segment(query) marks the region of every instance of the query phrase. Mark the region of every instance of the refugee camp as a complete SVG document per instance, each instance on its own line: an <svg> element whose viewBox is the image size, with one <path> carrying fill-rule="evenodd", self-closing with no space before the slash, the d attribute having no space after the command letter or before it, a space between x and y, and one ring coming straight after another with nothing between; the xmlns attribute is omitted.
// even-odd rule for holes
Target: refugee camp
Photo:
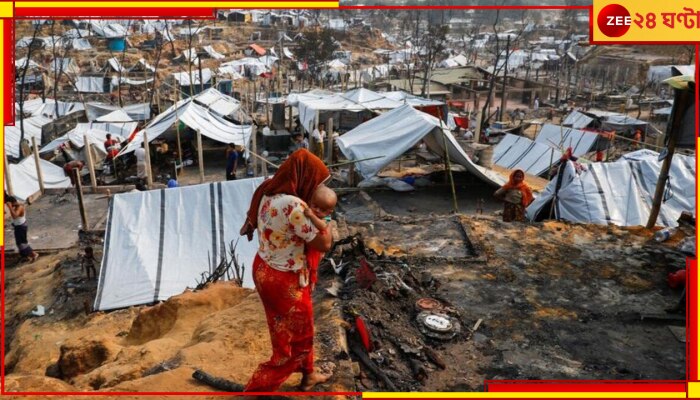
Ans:
<svg viewBox="0 0 700 400"><path fill-rule="evenodd" d="M696 257L696 45L597 45L590 42L588 8L354 8L342 9L217 9L212 18L18 19L14 21L14 125L4 129L4 385L6 392L138 393L155 392L336 393L381 392L484 392L491 380L677 381L686 380L686 260ZM375 5L349 0L341 5Z"/></svg>

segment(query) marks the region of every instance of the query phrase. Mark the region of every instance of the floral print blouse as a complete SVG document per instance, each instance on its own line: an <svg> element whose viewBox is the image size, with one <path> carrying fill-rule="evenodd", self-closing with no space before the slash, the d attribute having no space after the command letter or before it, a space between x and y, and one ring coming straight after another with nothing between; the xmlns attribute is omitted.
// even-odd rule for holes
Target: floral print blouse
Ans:
<svg viewBox="0 0 700 400"><path fill-rule="evenodd" d="M258 254L272 268L282 271L297 271L304 267L306 262L304 251L304 245L316 237L318 230L304 214L304 210L307 205L300 199L291 195L282 194L270 196L263 196L258 215L258 231L259 245Z"/></svg>

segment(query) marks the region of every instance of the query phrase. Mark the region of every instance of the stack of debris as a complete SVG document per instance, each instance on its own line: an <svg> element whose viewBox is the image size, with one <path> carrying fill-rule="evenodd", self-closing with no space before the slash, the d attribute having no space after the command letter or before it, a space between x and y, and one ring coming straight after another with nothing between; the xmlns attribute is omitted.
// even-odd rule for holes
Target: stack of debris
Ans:
<svg viewBox="0 0 700 400"><path fill-rule="evenodd" d="M443 353L446 342L466 341L481 322L465 321L461 310L436 293L441 283L427 272L411 266L408 259L380 256L366 246L358 234L337 242L342 248L339 264L329 259L334 269L344 280L344 284L338 295L342 301L348 335L348 345L354 360L358 361L361 368L355 371L358 390L419 391L431 372L446 368ZM475 325L473 329L462 329L462 327Z"/></svg>

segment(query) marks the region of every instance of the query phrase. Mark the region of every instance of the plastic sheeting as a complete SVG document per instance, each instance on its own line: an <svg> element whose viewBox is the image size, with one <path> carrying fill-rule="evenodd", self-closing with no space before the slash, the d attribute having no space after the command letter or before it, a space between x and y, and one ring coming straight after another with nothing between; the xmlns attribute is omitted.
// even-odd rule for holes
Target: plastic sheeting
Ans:
<svg viewBox="0 0 700 400"><path fill-rule="evenodd" d="M99 118L120 109L124 111L133 121L144 121L150 119L150 114L151 112L149 103L143 103L128 105L121 108L114 105L103 103L87 103L87 108L86 113L89 121L94 121Z"/></svg>
<svg viewBox="0 0 700 400"><path fill-rule="evenodd" d="M196 103L198 99L209 93L213 99L214 94L222 99L229 98L231 102L236 100L222 94L215 89L211 88L194 97L181 100L156 117L142 130L136 133L130 143L124 148L120 154L129 153L139 147L143 140L143 133L147 130L149 142L153 140L164 133L175 124L178 120L205 136L222 143L232 143L247 147L253 130L253 125L237 125L227 120L207 107Z"/></svg>
<svg viewBox="0 0 700 400"><path fill-rule="evenodd" d="M172 73L172 75L177 82L181 86L185 86L205 84L209 83L212 77L212 72L209 68L205 68L201 70L201 75L202 79L200 80L200 70L193 70L191 75L187 72Z"/></svg>
<svg viewBox="0 0 700 400"><path fill-rule="evenodd" d="M572 222L602 224L613 224L621 226L633 226L646 225L650 212L656 185L660 172L661 164L658 160L658 153L648 150L642 150L628 154L617 162L607 163L595 163L586 165L586 170L578 174L570 163L566 164L554 209L555 217ZM676 154L673 159L670 171L670 177L656 225L675 226L682 211L695 212L696 197L695 190L696 158ZM526 210L527 217L531 220L536 219L538 213L553 200L558 176L547 186L545 190Z"/></svg>
<svg viewBox="0 0 700 400"><path fill-rule="evenodd" d="M87 50L92 48L92 47L89 42L88 39L82 38L77 38L75 39L70 40L71 46L74 50Z"/></svg>
<svg viewBox="0 0 700 400"><path fill-rule="evenodd" d="M570 126L575 129L580 129L588 127L594 119L578 111L573 111L568 115L562 123L562 125L566 126Z"/></svg>
<svg viewBox="0 0 700 400"><path fill-rule="evenodd" d="M222 59L226 57L223 54L219 53L211 46L204 46L203 48L205 51L211 58L216 59Z"/></svg>
<svg viewBox="0 0 700 400"><path fill-rule="evenodd" d="M23 201L40 190L39 182L34 157L30 156L21 161L19 164L9 164L9 170L14 196ZM53 189L68 188L72 186L69 179L65 174L62 168L53 164L48 161L40 159L40 164L44 186L47 189Z"/></svg>
<svg viewBox="0 0 700 400"><path fill-rule="evenodd" d="M413 95L407 92L401 91L394 91L390 92L385 92L380 94L393 100L407 104L409 104L414 107L441 106L446 104L441 101L437 100L429 99Z"/></svg>
<svg viewBox="0 0 700 400"><path fill-rule="evenodd" d="M105 93L104 84L104 80L105 78L101 76L97 77L85 76L79 76L76 80L75 85L78 92L85 93Z"/></svg>
<svg viewBox="0 0 700 400"><path fill-rule="evenodd" d="M20 121L16 119L15 126L6 126L4 129L4 133L5 153L9 156L16 158L20 158L20 138L21 136ZM42 127L51 122L51 119L39 115L28 118L24 118L24 137L31 145L31 138L34 137L38 146L42 144Z"/></svg>
<svg viewBox="0 0 700 400"><path fill-rule="evenodd" d="M27 61L26 57L23 58L15 60L15 68L18 69L24 69L27 65L28 62L30 70L31 68L40 68L39 64L32 60ZM21 77L17 77L18 82L20 78Z"/></svg>
<svg viewBox="0 0 700 400"><path fill-rule="evenodd" d="M301 123L308 132L312 132L316 121L316 112L331 111L340 111L359 112L367 110L385 110L397 108L403 103L390 99L370 90L362 88L358 88L347 92L328 96L298 96L297 103Z"/></svg>
<svg viewBox="0 0 700 400"><path fill-rule="evenodd" d="M237 241L236 252L239 262L245 266L244 287L253 288L252 263L258 247L257 235L250 242L238 233L246 217L246 212L254 191L264 178L254 178L241 180L114 195L110 204L107 220L102 264L94 306L95 310L109 310L165 300L197 285L202 273L211 271L219 262L225 253L230 259L229 246Z"/></svg>
<svg viewBox="0 0 700 400"><path fill-rule="evenodd" d="M197 95L194 101L223 116L231 116L240 109L240 102L232 97L223 94L215 89L208 89Z"/></svg>
<svg viewBox="0 0 700 400"><path fill-rule="evenodd" d="M505 179L499 174L484 168L473 163L444 124L439 119L413 108L409 105L403 105L364 123L336 139L340 150L349 160L355 160L383 156L377 159L362 161L355 164L357 169L365 179L369 178L375 175L392 161L417 144L421 140L425 141L427 146L437 154L445 154L445 140L447 141L448 153L452 162L464 166L468 171L489 184L499 186L505 183Z"/></svg>
<svg viewBox="0 0 700 400"><path fill-rule="evenodd" d="M541 176L546 174L549 170L552 164L558 163L562 155L560 151L544 143L540 143L533 141L528 138L507 133L494 149L492 161L497 165L509 169L520 169L530 175Z"/></svg>
<svg viewBox="0 0 700 400"><path fill-rule="evenodd" d="M551 147L555 147L564 150L571 146L574 155L578 157L590 152L594 151L598 135L590 132L548 124L545 124L535 138L535 142L545 144Z"/></svg>
<svg viewBox="0 0 700 400"><path fill-rule="evenodd" d="M125 37L127 34L127 29L122 25L114 23L110 23L106 21L95 20L90 22L92 30L96 35L106 38L116 38Z"/></svg>

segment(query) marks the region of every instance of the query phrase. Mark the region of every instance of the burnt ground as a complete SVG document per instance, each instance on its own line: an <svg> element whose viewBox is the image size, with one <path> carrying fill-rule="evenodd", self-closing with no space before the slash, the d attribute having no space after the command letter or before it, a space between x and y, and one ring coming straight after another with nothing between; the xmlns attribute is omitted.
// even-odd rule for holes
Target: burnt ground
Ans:
<svg viewBox="0 0 700 400"><path fill-rule="evenodd" d="M687 231L662 244L651 241L652 230L576 224L553 221L542 223L503 223L495 214L450 216L441 198L430 215L431 201L421 201L422 215L407 208L414 207L403 192L375 191L368 194L354 193L342 196L339 211L347 222L347 233L360 235L370 265L380 278L368 289L359 288L355 278L358 256L335 256L335 260L352 261L341 296L346 322L353 324L357 312L370 327L375 349L367 355L400 390L441 391L482 391L485 379L550 379L685 380L685 343L671 332L685 327L684 315L665 312L677 304L682 292L668 288L667 274L685 266L685 258L674 247ZM447 342L428 338L417 329L415 301L423 296L438 299L450 315L460 320L463 332ZM357 381L358 390L391 390L355 354L351 357L361 365ZM385 272L393 273L412 289L387 290L395 281L387 280ZM428 357L425 348L433 350L447 367L443 370ZM475 332L469 332L478 320L483 320ZM422 382L416 379L424 373L417 366L423 367L426 377ZM416 191L412 196L430 196Z"/></svg>

